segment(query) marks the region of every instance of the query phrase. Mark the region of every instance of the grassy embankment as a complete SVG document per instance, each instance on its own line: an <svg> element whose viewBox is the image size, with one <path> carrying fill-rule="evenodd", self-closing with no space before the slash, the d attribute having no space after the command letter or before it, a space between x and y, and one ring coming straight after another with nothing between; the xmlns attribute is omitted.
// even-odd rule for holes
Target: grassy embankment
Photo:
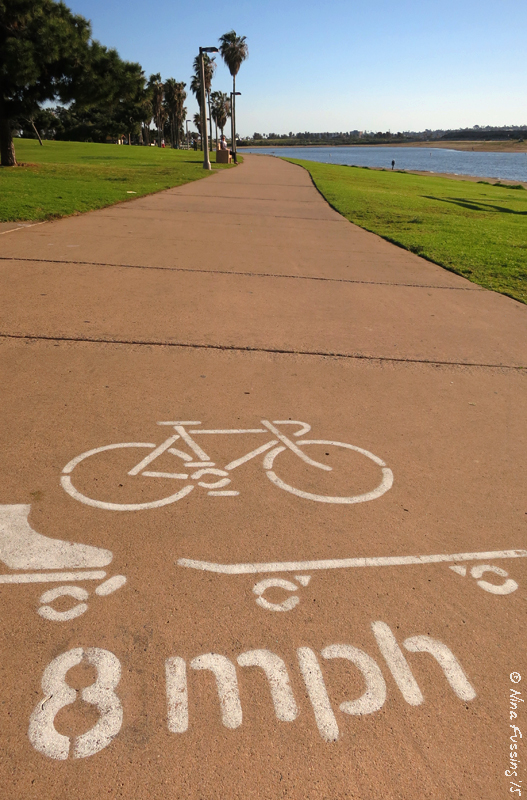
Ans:
<svg viewBox="0 0 527 800"><path fill-rule="evenodd" d="M527 303L527 193L521 185L517 188L489 184L354 167L327 165L314 162L286 159L302 166L309 171L316 186L332 206L350 221L396 244L467 278L473 282Z"/></svg>
<svg viewBox="0 0 527 800"><path fill-rule="evenodd" d="M211 175L202 168L202 152L106 144L45 141L42 148L36 140L16 139L15 143L17 159L23 166L0 169L0 222L22 220L44 220L84 212L166 189ZM213 171L230 167L213 163ZM211 162L215 161L215 154L211 153Z"/></svg>

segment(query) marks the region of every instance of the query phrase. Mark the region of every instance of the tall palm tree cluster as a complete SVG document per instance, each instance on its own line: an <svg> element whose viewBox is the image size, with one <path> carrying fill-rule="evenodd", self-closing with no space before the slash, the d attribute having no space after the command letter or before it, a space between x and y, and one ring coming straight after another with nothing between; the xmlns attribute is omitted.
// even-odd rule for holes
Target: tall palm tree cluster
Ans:
<svg viewBox="0 0 527 800"><path fill-rule="evenodd" d="M212 82L217 65L214 57L210 57L207 53L203 53L206 109L201 108L202 97L201 86L200 55L195 57L193 64L193 73L190 83L190 89L197 101L200 109L193 117L193 122L201 136L202 120L207 118L210 122L210 141L212 141L212 122L215 124L216 148L218 144L218 129L223 135L227 120L231 119L232 149L236 151L235 118L236 77L243 62L248 56L248 48L245 36L238 36L233 29L219 38L219 52L233 79L233 90L231 95L220 91L212 91ZM149 99L148 103L157 133L157 144L161 145L164 130L168 127L172 147L180 147L184 134L184 126L187 110L184 104L187 95L185 91L186 84L170 78L162 82L161 75L157 73L150 76L147 87ZM150 134L149 123L143 125L143 138L148 144Z"/></svg>
<svg viewBox="0 0 527 800"><path fill-rule="evenodd" d="M210 57L207 53L203 53L205 92L207 108L207 114L203 114L201 107L202 98L201 89L200 57L196 56L193 63L193 74L190 84L190 88L198 103L200 111L194 115L194 124L201 135L202 116L210 120L210 141L212 141L212 122L215 122L215 130L216 148L218 144L218 128L223 133L227 120L231 118L232 149L236 151L235 120L235 105L236 77L242 63L248 56L248 48L245 36L238 36L233 29L219 38L219 52L233 79L233 92L231 97L226 93L219 91L212 92L212 81L217 64L214 57Z"/></svg>
<svg viewBox="0 0 527 800"><path fill-rule="evenodd" d="M149 97L148 103L157 132L158 145L160 146L167 123L169 132L171 147L179 148L181 142L184 135L184 126L187 110L184 104L187 95L184 82L177 82L173 77L162 82L160 73L150 75L147 88ZM149 138L149 119L143 127L143 137L148 144Z"/></svg>
<svg viewBox="0 0 527 800"><path fill-rule="evenodd" d="M236 119L235 112L236 90L236 77L243 62L248 56L248 47L245 36L238 36L234 30L230 31L219 38L220 48L220 53L233 79L231 119L232 148L236 154Z"/></svg>

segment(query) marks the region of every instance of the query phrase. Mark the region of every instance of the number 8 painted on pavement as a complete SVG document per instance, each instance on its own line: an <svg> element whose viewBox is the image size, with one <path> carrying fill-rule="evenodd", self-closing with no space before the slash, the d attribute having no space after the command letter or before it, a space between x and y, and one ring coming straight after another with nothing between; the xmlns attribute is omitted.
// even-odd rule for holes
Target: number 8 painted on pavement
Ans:
<svg viewBox="0 0 527 800"><path fill-rule="evenodd" d="M66 760L70 754L71 738L57 732L54 725L55 716L62 708L75 702L78 697L78 692L67 684L65 679L68 671L82 662L90 664L97 669L97 677L95 682L81 690L80 697L86 702L97 707L101 717L91 729L73 740L72 758L84 758L95 754L105 748L120 731L123 719L122 705L115 692L121 676L121 665L116 656L109 651L98 648L88 648L84 649L79 647L57 656L45 669L41 684L45 697L37 705L30 718L28 734L31 743L36 750L53 759Z"/></svg>

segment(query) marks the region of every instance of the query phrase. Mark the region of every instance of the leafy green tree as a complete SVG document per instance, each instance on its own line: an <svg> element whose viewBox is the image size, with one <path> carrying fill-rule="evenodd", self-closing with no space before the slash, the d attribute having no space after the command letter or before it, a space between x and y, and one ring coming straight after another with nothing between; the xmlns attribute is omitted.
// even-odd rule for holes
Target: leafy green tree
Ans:
<svg viewBox="0 0 527 800"><path fill-rule="evenodd" d="M234 30L230 31L219 38L220 48L220 53L233 79L233 100L231 112L232 138L232 148L236 152L236 131L235 108L236 77L243 61L247 59L249 54L248 47L245 36L238 36Z"/></svg>
<svg viewBox="0 0 527 800"><path fill-rule="evenodd" d="M97 104L93 104L87 107L83 104L75 102L65 108L59 106L52 110L54 120L53 131L54 137L60 140L68 140L106 142L109 138L114 140L127 134L129 145L133 136L140 140L141 122L151 123L152 115L151 99L147 90L145 77L140 65L118 61L119 71L114 73L115 93ZM42 119L49 110L43 108L35 117L35 125L39 126L38 120Z"/></svg>
<svg viewBox="0 0 527 800"><path fill-rule="evenodd" d="M38 110L40 103L58 96L65 101L72 99L71 79L78 70L80 62L87 60L90 43L90 27L88 22L78 15L74 15L61 3L56 3L51 0L0 0L0 140L1 162L2 166L15 166L16 162L12 133L17 120L31 118Z"/></svg>
<svg viewBox="0 0 527 800"><path fill-rule="evenodd" d="M92 116L97 116L96 105L101 104L99 115L109 114L116 118L120 104L128 116L133 116L125 105L139 95L144 84L140 65L122 61L116 51L105 47L91 38L91 24L81 16L73 14L63 3L52 0L0 0L0 139L1 165L16 166L16 159L13 138L13 128L23 120L34 120L42 103L55 98L66 104L74 101L76 118L82 110L93 109Z"/></svg>
<svg viewBox="0 0 527 800"><path fill-rule="evenodd" d="M140 136L142 126L145 122L149 123L151 115L150 97L144 73L140 65L135 63L123 62L117 95L114 101L106 105L109 116L114 119L119 128L119 133L127 132L128 136L128 143L131 144L132 136Z"/></svg>

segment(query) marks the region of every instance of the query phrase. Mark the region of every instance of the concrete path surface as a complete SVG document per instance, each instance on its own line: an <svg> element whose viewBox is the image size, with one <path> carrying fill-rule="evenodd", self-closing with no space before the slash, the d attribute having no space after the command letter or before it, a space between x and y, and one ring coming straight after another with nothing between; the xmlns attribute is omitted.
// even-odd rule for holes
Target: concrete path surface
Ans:
<svg viewBox="0 0 527 800"><path fill-rule="evenodd" d="M243 165L172 190L88 214L6 233L0 237L0 373L2 404L0 482L0 775L10 800L125 798L131 800L267 798L488 800L507 796L522 779L527 750L517 730L527 729L524 707L527 558L526 524L527 310L349 224L326 204L303 169L267 156L246 156Z"/></svg>

